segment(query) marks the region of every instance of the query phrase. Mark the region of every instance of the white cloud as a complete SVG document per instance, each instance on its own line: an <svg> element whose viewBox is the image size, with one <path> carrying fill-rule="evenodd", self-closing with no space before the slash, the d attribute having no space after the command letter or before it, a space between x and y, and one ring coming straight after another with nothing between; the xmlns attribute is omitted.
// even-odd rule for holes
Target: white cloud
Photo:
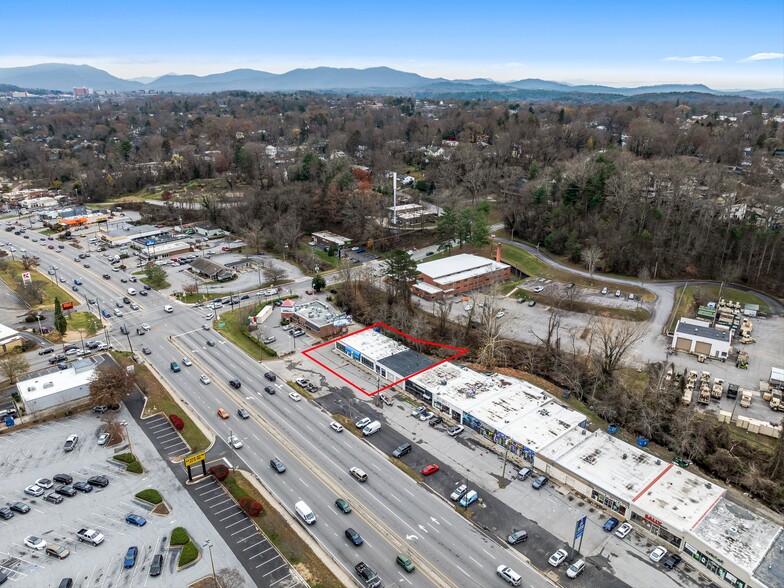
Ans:
<svg viewBox="0 0 784 588"><path fill-rule="evenodd" d="M784 59L784 53L766 52L764 53L758 53L745 58L740 60L742 62L750 62L767 60Z"/></svg>
<svg viewBox="0 0 784 588"><path fill-rule="evenodd" d="M673 56L664 58L663 61L676 62L696 63L719 62L723 61L723 58L718 56L705 56L697 55L695 56Z"/></svg>

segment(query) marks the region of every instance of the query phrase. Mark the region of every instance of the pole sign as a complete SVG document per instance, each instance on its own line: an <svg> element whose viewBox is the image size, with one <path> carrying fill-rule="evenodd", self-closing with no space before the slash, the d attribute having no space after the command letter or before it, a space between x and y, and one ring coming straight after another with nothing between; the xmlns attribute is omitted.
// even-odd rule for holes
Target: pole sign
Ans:
<svg viewBox="0 0 784 588"><path fill-rule="evenodd" d="M574 538L575 540L579 539L583 535L585 528L587 517L587 515L577 520Z"/></svg>
<svg viewBox="0 0 784 588"><path fill-rule="evenodd" d="M66 302L63 302L61 306L62 310L72 310L74 307L74 303L70 301Z"/></svg>
<svg viewBox="0 0 784 588"><path fill-rule="evenodd" d="M202 451L202 452L191 455L185 458L184 463L186 467L190 466L206 459L206 452Z"/></svg>
<svg viewBox="0 0 784 588"><path fill-rule="evenodd" d="M26 284L31 282L32 281L30 272L23 272L22 275L23 283Z"/></svg>

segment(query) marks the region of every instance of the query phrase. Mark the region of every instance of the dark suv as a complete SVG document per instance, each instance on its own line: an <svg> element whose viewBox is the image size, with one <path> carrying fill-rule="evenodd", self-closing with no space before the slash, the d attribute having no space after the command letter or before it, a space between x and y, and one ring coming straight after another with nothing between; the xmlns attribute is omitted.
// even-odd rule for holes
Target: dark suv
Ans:
<svg viewBox="0 0 784 588"><path fill-rule="evenodd" d="M229 383L232 388L237 389L241 388L241 383L238 379L234 378L234 379L229 380Z"/></svg>
<svg viewBox="0 0 784 588"><path fill-rule="evenodd" d="M412 448L411 444L405 443L395 449L392 453L393 457L399 458L411 452Z"/></svg>
<svg viewBox="0 0 784 588"><path fill-rule="evenodd" d="M274 381L276 380L276 376L274 373L270 372L266 372L264 375L265 378L270 381Z"/></svg>

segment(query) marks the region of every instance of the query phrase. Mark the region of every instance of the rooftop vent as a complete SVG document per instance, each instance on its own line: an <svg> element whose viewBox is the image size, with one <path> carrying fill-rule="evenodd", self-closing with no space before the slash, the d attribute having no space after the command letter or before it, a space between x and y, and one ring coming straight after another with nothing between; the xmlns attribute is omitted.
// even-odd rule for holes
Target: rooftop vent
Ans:
<svg viewBox="0 0 784 588"><path fill-rule="evenodd" d="M622 459L626 460L628 456L625 452L622 457Z"/></svg>

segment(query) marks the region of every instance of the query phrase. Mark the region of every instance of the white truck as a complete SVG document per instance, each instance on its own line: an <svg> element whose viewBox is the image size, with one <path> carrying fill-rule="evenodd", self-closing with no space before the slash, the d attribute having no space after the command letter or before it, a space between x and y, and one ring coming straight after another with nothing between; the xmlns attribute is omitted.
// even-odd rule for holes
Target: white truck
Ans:
<svg viewBox="0 0 784 588"><path fill-rule="evenodd" d="M96 546L103 542L104 536L99 532L95 530L87 528L82 528L76 533L77 537L80 542L86 542L90 543L95 546Z"/></svg>

